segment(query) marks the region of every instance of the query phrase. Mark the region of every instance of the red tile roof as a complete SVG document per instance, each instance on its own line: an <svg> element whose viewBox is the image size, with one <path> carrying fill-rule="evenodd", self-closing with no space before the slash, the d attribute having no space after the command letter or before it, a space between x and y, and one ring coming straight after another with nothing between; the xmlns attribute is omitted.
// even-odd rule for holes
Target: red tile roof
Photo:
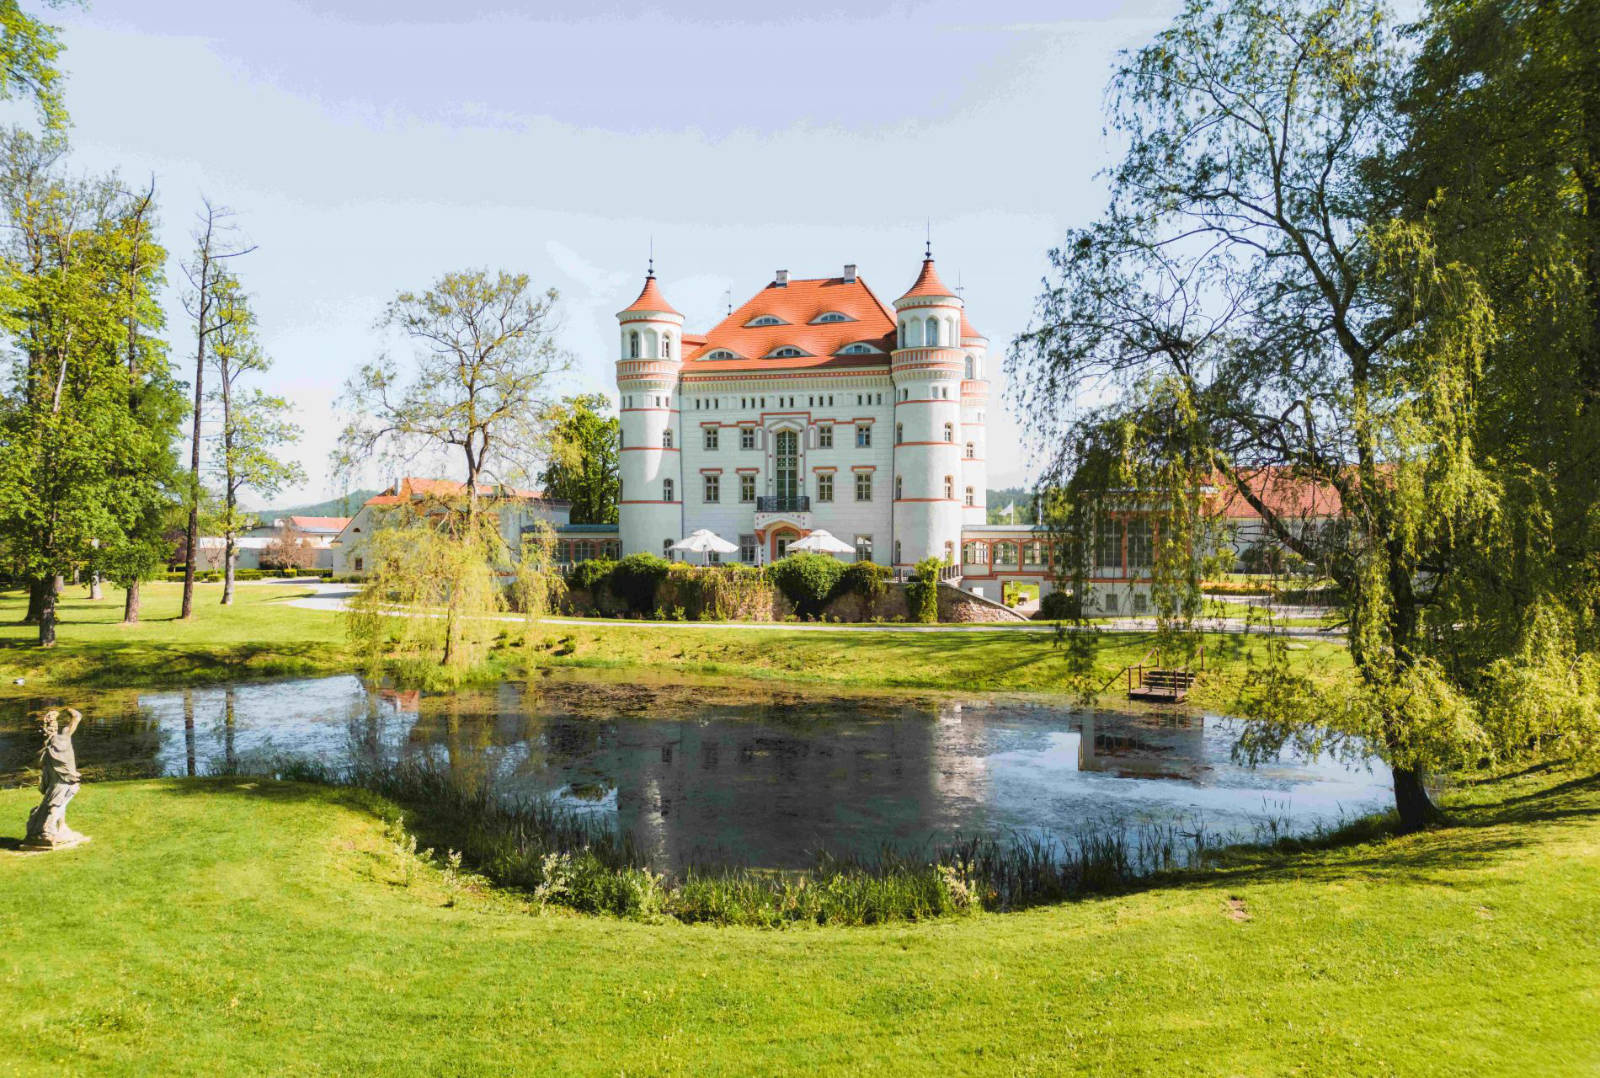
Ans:
<svg viewBox="0 0 1600 1078"><path fill-rule="evenodd" d="M347 517L319 516L289 516L289 520L294 527L303 531L314 532L337 532L342 530L348 523L351 518Z"/></svg>
<svg viewBox="0 0 1600 1078"><path fill-rule="evenodd" d="M960 334L963 341L974 338L988 340L981 332L976 330L968 320L964 309L961 316Z"/></svg>
<svg viewBox="0 0 1600 1078"><path fill-rule="evenodd" d="M922 296L948 296L953 297L957 294L945 286L938 276L934 266L934 260L930 257L924 260L918 277L909 290L899 300Z"/></svg>
<svg viewBox="0 0 1600 1078"><path fill-rule="evenodd" d="M401 504L410 499L431 497L438 498L448 498L461 495L465 489L465 483L460 481L411 477L401 478L398 488L392 486L380 494L368 499L367 506L388 506ZM508 488L504 493L513 498L536 500L544 498L541 492ZM497 484L479 483L477 489L480 496L494 496L502 490Z"/></svg>
<svg viewBox="0 0 1600 1078"><path fill-rule="evenodd" d="M680 315L666 300L658 285L655 277L652 273L646 279L643 289L633 303L618 314L638 311L659 312Z"/></svg>
<svg viewBox="0 0 1600 1078"><path fill-rule="evenodd" d="M813 279L792 279L784 286L771 283L705 334L702 343L691 353L684 374L689 375L738 370L773 370L886 365L889 361L887 353L895 347L895 316L859 277L849 282L840 277ZM883 354L836 356L837 351L855 342L867 342ZM806 356L777 359L762 358L785 345L799 348ZM783 324L753 327L745 324L767 314L782 320ZM847 320L813 324L814 320L830 311L845 315ZM725 348L738 358L709 360L704 357Z"/></svg>
<svg viewBox="0 0 1600 1078"><path fill-rule="evenodd" d="M1288 520L1334 517L1342 513L1342 503L1338 490L1329 484L1294 475L1289 468L1273 467L1242 472L1246 486L1275 515ZM1230 519L1261 519L1261 515L1231 481L1219 475L1213 484L1218 488L1212 503L1220 516Z"/></svg>

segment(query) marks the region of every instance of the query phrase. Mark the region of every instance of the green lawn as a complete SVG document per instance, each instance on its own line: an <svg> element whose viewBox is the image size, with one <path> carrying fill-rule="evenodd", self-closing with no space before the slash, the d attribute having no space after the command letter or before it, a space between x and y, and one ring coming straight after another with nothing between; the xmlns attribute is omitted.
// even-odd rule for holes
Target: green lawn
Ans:
<svg viewBox="0 0 1600 1078"><path fill-rule="evenodd" d="M1308 853L1236 852L1223 868L1152 890L1021 913L878 929L725 930L532 912L515 898L481 890L448 907L440 872L397 853L371 800L348 791L233 780L146 781L85 786L69 816L94 842L49 856L0 852L0 1058L7 1073L278 1073L827 1074L1580 1075L1600 1070L1600 785L1593 776L1547 773L1461 789L1451 800L1459 824L1424 834ZM34 793L0 790L0 834L13 846Z"/></svg>
<svg viewBox="0 0 1600 1078"><path fill-rule="evenodd" d="M221 584L197 584L193 619L178 621L182 585L159 582L143 585L142 622L135 626L122 626L123 592L107 587L105 600L89 601L86 589L69 586L58 602L58 645L49 651L37 648L37 626L19 624L26 611L26 594L16 590L0 593L0 676L6 689L16 677L24 677L33 689L52 687L155 687L233 680L343 672L351 667L340 618L329 614L287 606L282 600L308 594L307 588L290 585L238 585L233 607L220 606Z"/></svg>
<svg viewBox="0 0 1600 1078"><path fill-rule="evenodd" d="M726 628L597 619L580 625L545 625L531 648L522 644L520 624L508 623L494 668L519 677L531 666L636 667L715 676L817 682L837 687L1056 692L1067 690L1078 659L1050 633L1007 630L908 632L887 627L826 631ZM199 585L194 620L176 621L181 586L162 582L146 585L143 624L121 626L122 593L107 588L107 598L91 603L80 588L70 588L60 601L59 646L48 651L36 648L37 628L20 624L26 597L16 590L0 594L0 694L59 689L168 687L235 680L348 672L356 667L337 614L288 606L285 600L310 593L296 585L240 585L232 608L219 606L220 585ZM1226 709L1242 674L1263 655L1264 640L1235 634L1209 634L1206 651L1212 674L1196 693L1196 703ZM1151 634L1139 632L1095 633L1088 661L1095 686L1110 681L1123 665L1139 661L1149 651ZM1333 672L1347 667L1347 653L1338 641L1295 642L1292 656L1309 670ZM17 676L28 682L20 691L11 685Z"/></svg>

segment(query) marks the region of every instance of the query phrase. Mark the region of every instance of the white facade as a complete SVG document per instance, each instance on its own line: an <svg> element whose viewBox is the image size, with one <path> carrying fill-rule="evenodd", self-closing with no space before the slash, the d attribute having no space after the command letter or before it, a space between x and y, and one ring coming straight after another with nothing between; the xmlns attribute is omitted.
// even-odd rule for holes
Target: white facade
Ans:
<svg viewBox="0 0 1600 1078"><path fill-rule="evenodd" d="M819 528L856 547L861 558L906 568L929 556L957 560L963 523L984 521L987 491L983 468L987 343L966 321L962 300L939 281L930 257L912 289L890 309L873 295L849 265L840 277L789 281L785 272L706 335L689 334L651 275L636 302L619 314L620 346L617 373L622 431L620 533L623 553L664 553L668 545L703 527L742 547L738 559L762 565L782 555L787 543Z"/></svg>

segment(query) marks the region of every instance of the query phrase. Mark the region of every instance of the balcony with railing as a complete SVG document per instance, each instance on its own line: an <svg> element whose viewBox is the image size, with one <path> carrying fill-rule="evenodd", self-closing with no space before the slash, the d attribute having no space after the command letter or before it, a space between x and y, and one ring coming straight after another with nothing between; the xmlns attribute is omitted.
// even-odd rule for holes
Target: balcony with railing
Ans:
<svg viewBox="0 0 1600 1078"><path fill-rule="evenodd" d="M783 496L758 496L756 500L756 511L760 513L794 513L810 511L810 496L802 495Z"/></svg>

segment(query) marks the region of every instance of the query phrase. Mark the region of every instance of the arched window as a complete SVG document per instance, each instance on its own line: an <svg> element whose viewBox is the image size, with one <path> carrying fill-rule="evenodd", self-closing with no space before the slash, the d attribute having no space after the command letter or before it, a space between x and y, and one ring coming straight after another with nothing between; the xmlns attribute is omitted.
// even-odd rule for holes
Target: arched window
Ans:
<svg viewBox="0 0 1600 1078"><path fill-rule="evenodd" d="M629 358L636 359L640 357L640 335L638 331L632 331L629 335Z"/></svg>
<svg viewBox="0 0 1600 1078"><path fill-rule="evenodd" d="M937 347L939 344L939 324L937 319L931 316L926 319L925 326L925 338L924 345L927 347Z"/></svg>
<svg viewBox="0 0 1600 1078"><path fill-rule="evenodd" d="M965 357L965 378L970 381L975 379L975 360L973 356L969 354Z"/></svg>
<svg viewBox="0 0 1600 1078"><path fill-rule="evenodd" d="M896 426L895 443L898 445L903 442L903 436L904 432L903 428L903 424L897 423Z"/></svg>
<svg viewBox="0 0 1600 1078"><path fill-rule="evenodd" d="M844 322L853 320L843 313L835 311L830 311L822 314L812 320L812 324L826 324Z"/></svg>
<svg viewBox="0 0 1600 1078"><path fill-rule="evenodd" d="M800 357L807 354L800 349L793 346L783 346L769 353L769 358L789 358Z"/></svg>
<svg viewBox="0 0 1600 1078"><path fill-rule="evenodd" d="M672 344L670 334L663 334L661 341L661 348L662 358L671 358L671 350Z"/></svg>
<svg viewBox="0 0 1600 1078"><path fill-rule="evenodd" d="M898 347L903 348L907 346L907 328L906 324L903 320L898 323L898 336L897 341Z"/></svg>
<svg viewBox="0 0 1600 1078"><path fill-rule="evenodd" d="M895 479L895 497L897 501L903 498L903 480L901 476L897 475Z"/></svg>
<svg viewBox="0 0 1600 1078"><path fill-rule="evenodd" d="M954 443L954 427L952 423L946 422L943 427L944 435L944 441Z"/></svg>
<svg viewBox="0 0 1600 1078"><path fill-rule="evenodd" d="M873 354L878 350L863 342L855 342L846 346L840 350L839 354L846 355Z"/></svg>
<svg viewBox="0 0 1600 1078"><path fill-rule="evenodd" d="M673 448L673 431L669 428L665 428L662 434L662 444L663 448L669 449Z"/></svg>
<svg viewBox="0 0 1600 1078"><path fill-rule="evenodd" d="M769 314L767 315L760 315L745 323L746 327L760 327L781 325L788 324L778 317Z"/></svg>
<svg viewBox="0 0 1600 1078"><path fill-rule="evenodd" d="M707 354L704 358L711 360L727 360L739 358L738 354L730 350L718 348Z"/></svg>

